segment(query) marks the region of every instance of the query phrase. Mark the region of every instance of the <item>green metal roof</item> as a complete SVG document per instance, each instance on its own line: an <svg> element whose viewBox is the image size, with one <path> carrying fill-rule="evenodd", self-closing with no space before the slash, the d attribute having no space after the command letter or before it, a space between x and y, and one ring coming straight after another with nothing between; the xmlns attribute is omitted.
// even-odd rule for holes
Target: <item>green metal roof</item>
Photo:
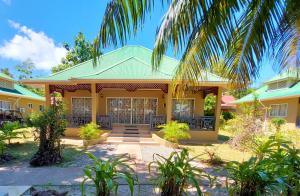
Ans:
<svg viewBox="0 0 300 196"><path fill-rule="evenodd" d="M253 102L256 95L259 100L261 100L280 99L299 96L300 98L300 81L297 82L297 83L288 88L281 89L275 90L268 90L268 85L265 85L260 88L254 92L240 99L235 101L234 103L238 103L249 102Z"/></svg>
<svg viewBox="0 0 300 196"><path fill-rule="evenodd" d="M10 96L24 97L30 99L34 99L42 101L46 100L45 99L45 98L36 94L29 90L23 87L18 84L14 84L14 89L9 89L0 87L0 94L2 94Z"/></svg>
<svg viewBox="0 0 300 196"><path fill-rule="evenodd" d="M98 60L97 65L93 65L93 61L91 60L84 62L62 71L51 75L47 77L43 77L34 79L31 81L64 81L73 79L82 80L104 80L108 79L121 80L136 80L172 80L176 69L179 63L176 59L164 56L160 67L158 71L153 71L151 61L152 50L146 48L141 46L127 46L120 48L102 55ZM227 80L211 73L204 72L202 79L199 81L218 82L226 82Z"/></svg>
<svg viewBox="0 0 300 196"><path fill-rule="evenodd" d="M1 78L9 80L13 80L14 79L9 76L1 72L0 73L0 78Z"/></svg>

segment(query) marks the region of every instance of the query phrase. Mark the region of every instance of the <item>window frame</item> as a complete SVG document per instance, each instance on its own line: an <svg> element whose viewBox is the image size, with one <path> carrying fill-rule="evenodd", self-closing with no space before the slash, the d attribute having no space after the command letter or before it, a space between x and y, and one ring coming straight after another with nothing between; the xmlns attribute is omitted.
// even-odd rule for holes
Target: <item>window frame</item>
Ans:
<svg viewBox="0 0 300 196"><path fill-rule="evenodd" d="M33 109L33 104L32 103L28 103L28 107L29 109Z"/></svg>
<svg viewBox="0 0 300 196"><path fill-rule="evenodd" d="M12 109L12 102L10 101L0 100L0 102L2 102L0 107L0 111L10 110ZM6 108L1 107L3 106L3 102L4 102L8 103L9 107L8 109ZM4 110L4 109L5 109L6 110Z"/></svg>
<svg viewBox="0 0 300 196"><path fill-rule="evenodd" d="M196 102L196 98L182 98L176 99L178 98L172 98L172 118L175 118L174 114L173 116L174 112L173 110L174 106L174 101L185 100L193 100L193 107L192 110L193 108L193 113L191 117L194 117L195 115Z"/></svg>
<svg viewBox="0 0 300 196"><path fill-rule="evenodd" d="M283 118L288 116L288 103L282 103L278 104L270 104L269 118L270 117L275 118L279 117L277 118ZM280 110L280 106L282 105L286 105L286 108L285 115L281 116L280 114L279 116ZM272 111L272 106L277 106L279 107L277 113L277 115L271 115Z"/></svg>

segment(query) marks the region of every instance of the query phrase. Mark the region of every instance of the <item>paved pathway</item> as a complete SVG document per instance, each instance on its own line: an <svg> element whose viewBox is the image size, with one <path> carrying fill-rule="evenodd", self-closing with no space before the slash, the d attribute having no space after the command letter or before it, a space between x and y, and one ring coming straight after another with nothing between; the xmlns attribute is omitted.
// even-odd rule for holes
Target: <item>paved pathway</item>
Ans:
<svg viewBox="0 0 300 196"><path fill-rule="evenodd" d="M28 163L20 163L2 166L0 166L0 185L18 185L49 184L58 185L79 184L82 180L83 173L82 168L86 165L93 162L85 155L81 155L83 156L78 157L73 161L62 167L55 166L45 167L40 167L36 168L30 167ZM119 154L123 154L128 153L130 157L134 158L135 163L133 166L136 172L138 173L141 183L149 183L148 180L149 177L147 167L148 162L152 161L152 157L153 153L158 153L166 156L174 150L165 147L159 146L151 146L135 144L103 145L95 145L87 150L92 153L97 157L106 159L107 158L115 156Z"/></svg>
<svg viewBox="0 0 300 196"><path fill-rule="evenodd" d="M72 162L62 167L55 166L47 167L40 167L36 168L30 167L28 163L20 163L4 166L0 166L0 186L7 186L11 185L15 186L32 185L77 185L81 183L84 175L82 170L84 166L93 162L85 156L87 155L81 155ZM165 156L169 156L169 154L175 150L163 146L155 145L124 144L114 145L103 144L101 145L95 145L87 150L92 153L97 157L106 159L120 154L128 153L130 157L134 158L134 163L133 167L139 177L139 181L142 186L142 189L147 189L141 195L154 195L148 193L153 192L150 180L151 177L148 172L147 164L152 160L154 152ZM128 191L126 186L122 186L121 192ZM121 184L127 184L121 181ZM208 184L207 182L203 182L201 183ZM126 193L121 195L127 195Z"/></svg>

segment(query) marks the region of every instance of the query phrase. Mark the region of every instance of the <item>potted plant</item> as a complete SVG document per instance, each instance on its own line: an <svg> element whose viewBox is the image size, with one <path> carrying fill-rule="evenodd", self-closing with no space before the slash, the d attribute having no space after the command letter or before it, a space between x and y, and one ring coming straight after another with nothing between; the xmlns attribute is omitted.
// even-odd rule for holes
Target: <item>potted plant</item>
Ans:
<svg viewBox="0 0 300 196"><path fill-rule="evenodd" d="M89 123L81 127L80 130L79 134L81 139L83 139L83 145L86 146L95 144L100 142L100 137L103 132L99 127L97 124L93 123Z"/></svg>
<svg viewBox="0 0 300 196"><path fill-rule="evenodd" d="M185 123L179 123L176 121L171 121L166 124L158 126L161 128L160 132L163 133L163 138L168 141L175 144L171 145L171 146L176 147L177 149L179 140L188 139L192 138L191 137L189 131L189 126Z"/></svg>

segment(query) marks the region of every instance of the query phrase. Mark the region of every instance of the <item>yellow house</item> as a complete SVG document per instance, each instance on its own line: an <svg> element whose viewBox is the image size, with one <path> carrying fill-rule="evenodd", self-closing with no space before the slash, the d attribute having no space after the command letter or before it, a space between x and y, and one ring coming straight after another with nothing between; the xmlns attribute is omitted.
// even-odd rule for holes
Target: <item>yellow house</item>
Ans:
<svg viewBox="0 0 300 196"><path fill-rule="evenodd" d="M46 93L46 104L51 105L51 94L55 92L60 92L68 110L68 128L65 135L73 136L78 135L78 128L84 124L90 122L96 122L104 128L115 129L116 127L125 126L126 130L136 130L138 126L147 127L148 130L153 130L155 126L172 120L172 119L188 123L191 129L192 139L204 141L216 141L218 134L221 94L222 96L222 89L226 87L227 81L211 73L203 72L203 77L198 83L196 87L192 87L185 93L185 97L180 99L176 99L171 90L171 85L175 70L179 63L176 59L164 56L159 70L153 72L151 61L152 50L139 46L126 46L105 54L99 58L97 65L94 65L92 60L77 65L70 68L46 77L23 81L24 83L36 85L44 85ZM212 92L217 96L217 105L214 117L204 116L204 97Z"/></svg>
<svg viewBox="0 0 300 196"><path fill-rule="evenodd" d="M10 77L2 73L0 73L0 112L2 113L3 111L10 110L16 110L21 112L24 117L33 111L40 111L44 109L45 105L45 98L38 95L23 87L18 84Z"/></svg>
<svg viewBox="0 0 300 196"><path fill-rule="evenodd" d="M265 109L266 116L269 120L273 118L282 118L287 121L287 125L291 128L299 127L300 123L299 119L300 115L300 83L297 71L288 71L278 75L271 79L265 82L263 86L258 89L254 92L240 99L235 101L234 103L238 104L238 108L242 104L249 104L253 103L255 97L258 99Z"/></svg>

